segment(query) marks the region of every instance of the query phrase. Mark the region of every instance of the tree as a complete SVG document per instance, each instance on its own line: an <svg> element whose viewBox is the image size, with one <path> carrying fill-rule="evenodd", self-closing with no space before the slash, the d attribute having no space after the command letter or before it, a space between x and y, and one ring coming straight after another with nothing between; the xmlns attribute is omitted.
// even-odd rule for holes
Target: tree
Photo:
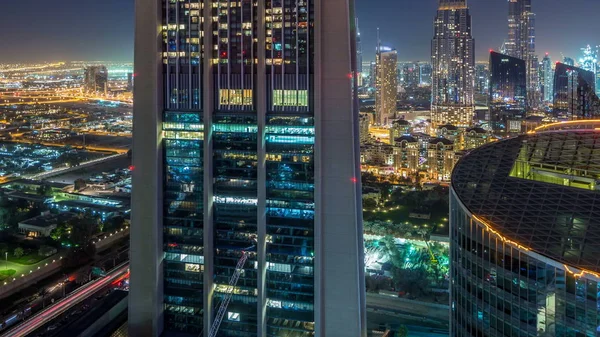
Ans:
<svg viewBox="0 0 600 337"><path fill-rule="evenodd" d="M406 326L404 325L400 325L397 331L396 336L399 337L407 337L409 336L409 332Z"/></svg>
<svg viewBox="0 0 600 337"><path fill-rule="evenodd" d="M91 241L94 235L98 230L99 219L95 217L90 214L80 214L79 216L75 217L69 221L69 225L71 228L71 239L75 245L82 248L84 252L91 256L91 255L95 254L94 247Z"/></svg>
<svg viewBox="0 0 600 337"><path fill-rule="evenodd" d="M13 255L17 258L19 258L23 256L24 255L24 251L23 248L19 247L18 247L14 249Z"/></svg>
<svg viewBox="0 0 600 337"><path fill-rule="evenodd" d="M37 191L38 195L43 196L51 196L52 194L52 189L49 185L45 184L41 184L37 189Z"/></svg>
<svg viewBox="0 0 600 337"><path fill-rule="evenodd" d="M86 181L83 179L78 179L74 181L74 187L75 191L79 191L85 189L86 187Z"/></svg>
<svg viewBox="0 0 600 337"><path fill-rule="evenodd" d="M108 219L104 222L104 226L103 231L107 232L111 232L111 231L120 229L123 225L125 221L124 217L122 216L115 216Z"/></svg>
<svg viewBox="0 0 600 337"><path fill-rule="evenodd" d="M367 199L363 199L363 208L367 209L371 208L375 208L377 205L375 199L369 198Z"/></svg>
<svg viewBox="0 0 600 337"><path fill-rule="evenodd" d="M53 240L58 241L65 237L68 232L69 228L68 224L64 222L60 222L57 226L56 228L51 231L50 236Z"/></svg>

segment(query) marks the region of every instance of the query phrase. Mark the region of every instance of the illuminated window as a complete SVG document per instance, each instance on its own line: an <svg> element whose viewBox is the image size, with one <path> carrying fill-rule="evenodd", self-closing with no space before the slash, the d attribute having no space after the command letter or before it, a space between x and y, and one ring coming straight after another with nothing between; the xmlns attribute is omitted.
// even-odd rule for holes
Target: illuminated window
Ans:
<svg viewBox="0 0 600 337"><path fill-rule="evenodd" d="M253 94L251 89L220 89L220 105L252 105L253 103L252 98Z"/></svg>
<svg viewBox="0 0 600 337"><path fill-rule="evenodd" d="M236 322L240 322L240 314L238 313L232 312L228 312L227 315L227 320Z"/></svg>
<svg viewBox="0 0 600 337"><path fill-rule="evenodd" d="M273 106L308 106L308 90L273 90Z"/></svg>
<svg viewBox="0 0 600 337"><path fill-rule="evenodd" d="M185 271L190 272L199 272L203 271L203 266L199 264L186 263L185 266Z"/></svg>

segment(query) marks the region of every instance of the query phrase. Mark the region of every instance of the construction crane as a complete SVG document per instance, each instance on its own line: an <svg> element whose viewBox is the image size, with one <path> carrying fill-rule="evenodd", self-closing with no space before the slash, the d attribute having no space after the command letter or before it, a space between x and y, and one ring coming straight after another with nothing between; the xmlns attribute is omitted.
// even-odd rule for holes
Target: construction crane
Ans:
<svg viewBox="0 0 600 337"><path fill-rule="evenodd" d="M217 313L214 320L209 332L209 337L216 337L230 301L232 297L234 289L238 281L242 271L245 263L248 257L248 249L252 249L254 247L251 247L242 252L242 256L238 261L233 275L232 276L229 281L228 287L225 293L225 296L222 300Z"/></svg>

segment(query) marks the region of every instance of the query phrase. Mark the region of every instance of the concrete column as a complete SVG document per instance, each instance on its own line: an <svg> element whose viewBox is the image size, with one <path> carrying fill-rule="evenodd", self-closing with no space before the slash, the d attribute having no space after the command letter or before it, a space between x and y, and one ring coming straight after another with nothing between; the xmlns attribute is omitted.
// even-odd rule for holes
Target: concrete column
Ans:
<svg viewBox="0 0 600 337"><path fill-rule="evenodd" d="M316 237L315 262L315 305L316 337L338 336L366 336L366 329L362 213L358 132L358 110L353 97L353 74L355 58L354 12L352 0L316 0L315 5L315 105L316 137L315 141L316 179L316 212L315 233Z"/></svg>
<svg viewBox="0 0 600 337"><path fill-rule="evenodd" d="M257 26L258 41L257 54L258 61L256 79L256 104L258 123L258 147L257 151L258 159L257 167L258 173L258 179L257 184L258 188L257 199L258 199L257 216L258 241L257 245L258 267L257 271L258 277L257 314L257 336L266 336L266 304L267 299L266 292L266 212L266 145L265 134L267 103L266 99L267 95L266 80L266 53L265 49L266 41L265 14L265 1L258 1Z"/></svg>
<svg viewBox="0 0 600 337"><path fill-rule="evenodd" d="M135 73L134 101L133 164L132 216L130 248L131 288L129 295L129 335L134 336L159 336L163 328L163 252L162 248L163 242L162 216L163 204L163 171L161 139L163 96L161 42L161 18L162 4L161 0L136 0L135 49Z"/></svg>
<svg viewBox="0 0 600 337"><path fill-rule="evenodd" d="M213 113L214 100L213 95L213 67L212 62L213 44L212 21L212 0L205 0L203 16L204 21L203 28L203 59L201 60L203 68L202 88L203 106L204 142L203 156L204 178L203 184L204 192L203 200L204 206L204 228L203 232L204 252L204 288L204 337L208 337L213 317L213 297L214 285L213 281L214 269L214 237L213 214L213 146L212 135Z"/></svg>

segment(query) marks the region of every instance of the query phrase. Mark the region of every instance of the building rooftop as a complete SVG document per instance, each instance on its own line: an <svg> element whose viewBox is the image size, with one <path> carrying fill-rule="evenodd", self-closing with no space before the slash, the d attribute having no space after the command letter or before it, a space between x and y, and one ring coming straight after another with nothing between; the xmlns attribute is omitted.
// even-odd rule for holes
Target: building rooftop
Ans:
<svg viewBox="0 0 600 337"><path fill-rule="evenodd" d="M38 227L43 228L59 224L59 223L68 221L69 220L76 216L75 214L66 212L67 213L51 214L43 214L20 222L19 224Z"/></svg>
<svg viewBox="0 0 600 337"><path fill-rule="evenodd" d="M437 144L442 143L445 145L453 145L453 142L450 140L445 138L439 137L437 138L432 139L428 142L431 144Z"/></svg>
<svg viewBox="0 0 600 337"><path fill-rule="evenodd" d="M400 119L393 121L392 125L398 125L403 126L410 125L410 122L407 121L403 119Z"/></svg>
<svg viewBox="0 0 600 337"><path fill-rule="evenodd" d="M400 143L398 142L406 141L410 143L414 142L418 142L418 141L415 137L407 135L396 138L395 137L395 142Z"/></svg>
<svg viewBox="0 0 600 337"><path fill-rule="evenodd" d="M445 124L447 125L442 125L437 128L439 130L445 129L449 131L457 131L458 129L457 127L451 124Z"/></svg>
<svg viewBox="0 0 600 337"><path fill-rule="evenodd" d="M486 134L487 132L483 128L477 127L473 127L475 128L471 128L467 129L467 133L474 132L478 134Z"/></svg>
<svg viewBox="0 0 600 337"><path fill-rule="evenodd" d="M477 219L508 241L563 264L600 274L600 131L569 130L529 134L486 145L467 154L457 164L452 177L452 187L459 199Z"/></svg>

